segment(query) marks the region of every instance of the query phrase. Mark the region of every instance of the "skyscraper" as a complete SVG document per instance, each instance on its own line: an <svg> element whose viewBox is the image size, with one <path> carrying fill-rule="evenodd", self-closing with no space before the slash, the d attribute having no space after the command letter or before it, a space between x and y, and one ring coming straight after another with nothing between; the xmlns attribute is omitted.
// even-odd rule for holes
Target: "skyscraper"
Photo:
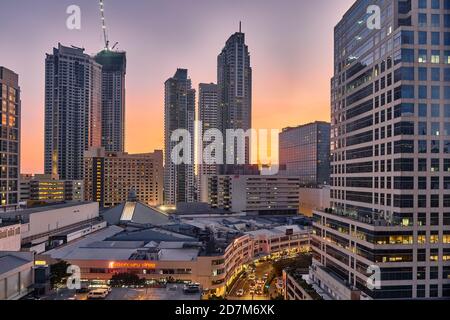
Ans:
<svg viewBox="0 0 450 320"><path fill-rule="evenodd" d="M331 208L314 213L314 235L312 241L314 260L310 276L335 299L357 299L363 296L375 299L413 299L450 297L450 83L450 63L449 1L401 0L378 1L360 0L354 4L335 28L334 76L332 80L331 175ZM368 17L367 10L370 5L377 5L381 10L381 29L366 23Z"/></svg>
<svg viewBox="0 0 450 320"><path fill-rule="evenodd" d="M126 64L126 52L121 52L113 51L106 49L95 55L95 61L102 66L102 146L107 151L120 152L124 152L125 136L125 86Z"/></svg>
<svg viewBox="0 0 450 320"><path fill-rule="evenodd" d="M181 202L194 202L196 198L194 163L194 148L195 138L194 134L195 108L195 89L192 89L191 81L188 77L188 70L184 69L178 69L173 77L169 79L165 83L165 110L164 114L165 128L165 155L164 178L164 194L165 204L174 205ZM174 148L179 142L171 141L172 133L177 130L186 130L190 136L190 140L188 143L190 150L183 150L189 154L176 154L175 158L182 156L188 160L180 164L176 163L176 159L172 159L172 152Z"/></svg>
<svg viewBox="0 0 450 320"><path fill-rule="evenodd" d="M0 129L1 127L0 144L0 206L4 207L17 205L19 200L18 194L20 167L20 156L21 106L20 89L18 80L19 76L12 71L4 67L0 67L0 86L1 118Z"/></svg>
<svg viewBox="0 0 450 320"><path fill-rule="evenodd" d="M227 41L224 48L218 57L218 71L217 69L218 84L220 91L220 102L222 110L222 129L224 133L224 138L227 129L231 129L235 130L242 129L246 131L252 128L252 71L248 47L245 43L245 34L241 32L241 27L239 32L234 33ZM236 148L228 150L224 149L225 154L229 153L234 155L234 162L237 164L250 164L250 140L246 139L245 159L239 159Z"/></svg>
<svg viewBox="0 0 450 320"><path fill-rule="evenodd" d="M81 180L83 176L83 154L89 147L101 145L101 135L102 67L88 55L84 53L84 49L73 47L66 47L59 44L57 48L53 48L53 54L47 54L46 60L45 99L45 173L57 175L63 180Z"/></svg>
<svg viewBox="0 0 450 320"><path fill-rule="evenodd" d="M203 153L205 146L203 140L203 138L208 130L215 129L222 131L222 118L219 100L220 96L219 92L219 87L215 84L202 84L199 85L198 119L201 123L201 132L199 132L199 167L198 178L199 194L201 193L202 185L202 176L209 175L214 175L218 173L218 168L219 164L213 164L213 159L204 157ZM219 155L212 155L217 157Z"/></svg>
<svg viewBox="0 0 450 320"><path fill-rule="evenodd" d="M320 185L325 185L329 184L330 168L330 123L324 122L316 122L292 128L286 128L279 134L279 161L281 166L286 166L286 174L300 177L302 184L315 186Z"/></svg>

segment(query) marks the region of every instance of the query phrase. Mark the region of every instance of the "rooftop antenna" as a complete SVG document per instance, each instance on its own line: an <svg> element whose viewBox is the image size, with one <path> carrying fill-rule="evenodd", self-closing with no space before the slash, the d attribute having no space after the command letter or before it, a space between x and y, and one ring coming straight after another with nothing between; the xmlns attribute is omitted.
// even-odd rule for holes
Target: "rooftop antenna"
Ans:
<svg viewBox="0 0 450 320"><path fill-rule="evenodd" d="M239 33L242 33L242 23L240 20L239 25Z"/></svg>
<svg viewBox="0 0 450 320"><path fill-rule="evenodd" d="M105 45L105 50L108 50L109 52L109 42L107 34L106 23L104 11L104 0L99 0L100 4L100 10L102 23L102 27L104 39Z"/></svg>

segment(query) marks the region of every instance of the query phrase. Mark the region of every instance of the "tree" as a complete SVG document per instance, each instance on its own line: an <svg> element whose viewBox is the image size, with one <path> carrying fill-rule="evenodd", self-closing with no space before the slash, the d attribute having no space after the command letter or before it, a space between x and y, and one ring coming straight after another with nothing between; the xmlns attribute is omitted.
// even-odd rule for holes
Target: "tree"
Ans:
<svg viewBox="0 0 450 320"><path fill-rule="evenodd" d="M141 279L138 275L130 273L117 273L119 274L114 274L111 279L110 283L112 287L131 286L137 286L144 285L145 283L145 279Z"/></svg>
<svg viewBox="0 0 450 320"><path fill-rule="evenodd" d="M69 275L67 274L67 270L70 265L65 261L59 261L59 262L50 266L50 281L52 289L54 289L56 285L64 283L65 278L66 280Z"/></svg>

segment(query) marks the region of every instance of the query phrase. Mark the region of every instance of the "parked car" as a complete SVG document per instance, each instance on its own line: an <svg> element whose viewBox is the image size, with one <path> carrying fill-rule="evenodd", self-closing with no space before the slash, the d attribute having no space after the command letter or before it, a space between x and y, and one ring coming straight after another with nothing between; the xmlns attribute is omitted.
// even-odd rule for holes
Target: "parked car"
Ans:
<svg viewBox="0 0 450 320"><path fill-rule="evenodd" d="M185 284L183 288L183 292L186 294L195 294L200 292L200 285L198 284Z"/></svg>
<svg viewBox="0 0 450 320"><path fill-rule="evenodd" d="M244 294L244 290L243 289L239 289L236 294L238 297L242 297Z"/></svg>

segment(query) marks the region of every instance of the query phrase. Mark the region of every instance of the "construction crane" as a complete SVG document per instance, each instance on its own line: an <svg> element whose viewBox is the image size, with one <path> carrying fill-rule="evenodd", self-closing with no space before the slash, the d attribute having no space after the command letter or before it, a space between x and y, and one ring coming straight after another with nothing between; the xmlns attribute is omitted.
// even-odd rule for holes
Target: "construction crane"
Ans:
<svg viewBox="0 0 450 320"><path fill-rule="evenodd" d="M102 23L102 27L104 40L105 46L105 50L109 51L114 49L118 44L118 42L117 41L111 49L109 47L109 41L107 31L105 15L104 0L99 0L101 17Z"/></svg>

